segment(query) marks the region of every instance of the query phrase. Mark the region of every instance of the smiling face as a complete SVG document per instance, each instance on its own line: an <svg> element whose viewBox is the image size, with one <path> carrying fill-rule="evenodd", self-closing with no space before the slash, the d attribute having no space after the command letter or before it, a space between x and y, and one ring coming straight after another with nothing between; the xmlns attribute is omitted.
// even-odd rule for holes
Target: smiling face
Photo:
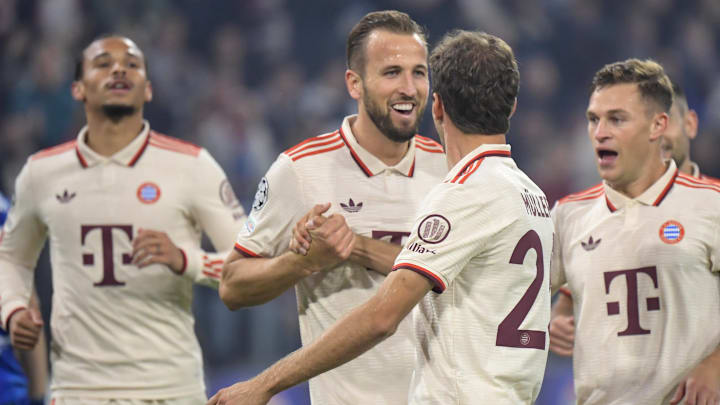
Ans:
<svg viewBox="0 0 720 405"><path fill-rule="evenodd" d="M359 107L361 114L365 112L380 131L391 140L397 142L406 142L415 135L427 103L429 84L427 61L427 50L425 44L419 35L399 34L383 30L376 30L369 35L365 46L366 58L363 75L353 71L356 85L360 85L362 90L355 97L360 99Z"/></svg>
<svg viewBox="0 0 720 405"><path fill-rule="evenodd" d="M73 84L72 94L76 100L83 101L90 110L113 108L127 108L135 110L141 110L144 103L152 100L152 91L150 83L147 79L144 55L134 42L126 38L118 37L110 37L97 40L90 44L83 53L83 64L82 77Z"/></svg>
<svg viewBox="0 0 720 405"><path fill-rule="evenodd" d="M668 116L651 102L643 99L636 83L627 83L599 87L592 93L586 115L588 120L588 133L596 155L596 162L600 176L614 188L620 191L626 190L633 184L653 177L655 168L662 167L661 162L659 139L667 124Z"/></svg>

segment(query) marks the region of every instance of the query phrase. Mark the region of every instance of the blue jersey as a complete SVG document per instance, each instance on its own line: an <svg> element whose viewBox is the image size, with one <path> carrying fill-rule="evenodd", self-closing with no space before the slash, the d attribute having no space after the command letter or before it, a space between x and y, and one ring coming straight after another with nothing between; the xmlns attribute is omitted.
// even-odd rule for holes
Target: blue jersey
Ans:
<svg viewBox="0 0 720 405"><path fill-rule="evenodd" d="M9 337L5 331L0 328L0 405L19 405L29 403L27 392L27 380L24 373L15 357L11 346ZM10 204L6 198L0 192L0 228L4 224Z"/></svg>

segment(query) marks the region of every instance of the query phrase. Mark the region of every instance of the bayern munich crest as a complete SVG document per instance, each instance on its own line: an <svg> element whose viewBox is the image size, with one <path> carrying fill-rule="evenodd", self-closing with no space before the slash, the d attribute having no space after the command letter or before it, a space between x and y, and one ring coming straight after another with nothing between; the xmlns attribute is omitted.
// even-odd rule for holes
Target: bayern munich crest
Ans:
<svg viewBox="0 0 720 405"><path fill-rule="evenodd" d="M433 214L424 218L419 225L417 232L420 239L425 242L431 244L436 244L445 240L450 231L451 226L448 220L441 215Z"/></svg>
<svg viewBox="0 0 720 405"><path fill-rule="evenodd" d="M659 230L659 236L661 240L665 243L670 244L675 244L681 241L684 237L685 231L683 226L678 222L673 220L669 220L662 224Z"/></svg>
<svg viewBox="0 0 720 405"><path fill-rule="evenodd" d="M143 203L147 204L151 204L157 202L161 196L161 192L159 187L155 184L151 182L145 182L138 187L137 192L137 196L139 200Z"/></svg>

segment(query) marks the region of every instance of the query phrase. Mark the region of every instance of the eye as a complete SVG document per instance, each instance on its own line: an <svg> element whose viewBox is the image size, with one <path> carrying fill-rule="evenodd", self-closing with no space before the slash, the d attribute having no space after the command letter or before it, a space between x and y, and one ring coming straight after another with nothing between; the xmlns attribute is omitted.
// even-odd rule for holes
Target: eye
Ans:
<svg viewBox="0 0 720 405"><path fill-rule="evenodd" d="M621 124L625 120L619 117L610 117L609 121L613 124L616 125Z"/></svg>
<svg viewBox="0 0 720 405"><path fill-rule="evenodd" d="M594 116L591 116L587 118L589 123L592 124L597 124L598 120L598 118Z"/></svg>
<svg viewBox="0 0 720 405"><path fill-rule="evenodd" d="M427 75L426 71L422 70L417 70L413 73L417 76L420 77L425 77Z"/></svg>
<svg viewBox="0 0 720 405"><path fill-rule="evenodd" d="M399 70L395 69L387 71L386 71L384 75L389 77L393 77L398 75L399 74Z"/></svg>

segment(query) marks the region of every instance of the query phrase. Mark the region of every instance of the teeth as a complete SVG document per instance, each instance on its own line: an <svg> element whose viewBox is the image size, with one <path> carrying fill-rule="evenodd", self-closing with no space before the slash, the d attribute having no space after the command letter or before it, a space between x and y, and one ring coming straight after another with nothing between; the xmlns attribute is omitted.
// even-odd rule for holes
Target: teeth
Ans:
<svg viewBox="0 0 720 405"><path fill-rule="evenodd" d="M393 108L399 111L408 111L412 110L413 106L413 105L409 103L404 103L406 104L397 104L393 105Z"/></svg>

